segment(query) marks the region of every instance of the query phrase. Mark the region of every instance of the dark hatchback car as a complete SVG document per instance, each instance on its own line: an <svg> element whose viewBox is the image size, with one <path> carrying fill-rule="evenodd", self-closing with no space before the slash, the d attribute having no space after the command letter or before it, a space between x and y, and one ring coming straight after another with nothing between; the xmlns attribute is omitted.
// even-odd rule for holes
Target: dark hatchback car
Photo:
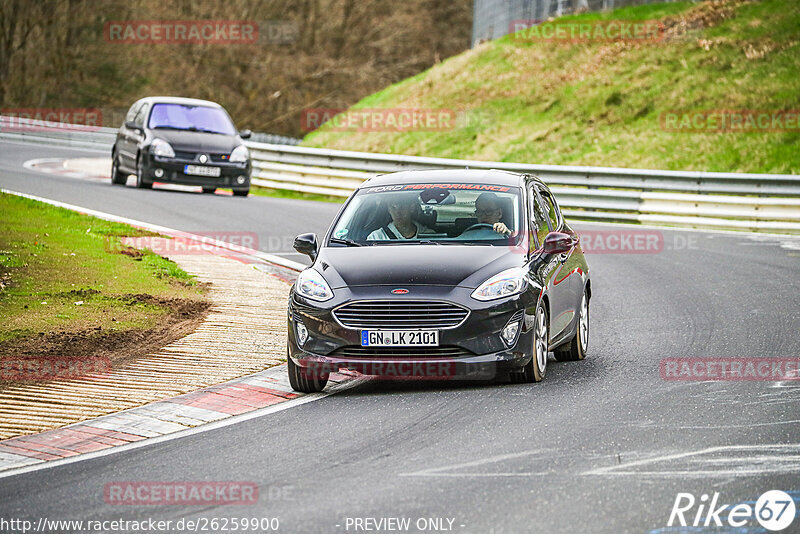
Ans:
<svg viewBox="0 0 800 534"><path fill-rule="evenodd" d="M219 105L210 101L172 97L148 97L135 102L128 112L124 123L119 130L112 151L112 184L125 184L129 174L135 174L137 188L151 188L154 182L201 186L204 193L212 193L218 188L230 188L236 196L247 196L250 186L251 162L248 150L242 140L251 137L251 131L237 131L228 113Z"/></svg>
<svg viewBox="0 0 800 534"><path fill-rule="evenodd" d="M310 393L324 388L331 373L343 369L392 378L463 379L509 379L514 382L539 382L545 375L550 351L560 361L584 359L588 344L591 285L588 268L576 233L566 223L550 190L538 178L503 171L450 170L398 172L369 179L351 195L320 244L313 233L296 237L295 249L311 257L312 265L300 273L290 292L288 311L288 373L293 389Z"/></svg>

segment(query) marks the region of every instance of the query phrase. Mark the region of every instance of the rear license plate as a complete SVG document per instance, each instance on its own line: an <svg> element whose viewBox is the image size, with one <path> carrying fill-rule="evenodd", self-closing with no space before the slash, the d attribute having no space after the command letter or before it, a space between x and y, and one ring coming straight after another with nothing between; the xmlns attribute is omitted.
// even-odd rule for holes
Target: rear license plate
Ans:
<svg viewBox="0 0 800 534"><path fill-rule="evenodd" d="M438 330L421 330L415 331L401 330L361 330L361 346L404 346L408 347L415 346L439 346Z"/></svg>
<svg viewBox="0 0 800 534"><path fill-rule="evenodd" d="M213 177L219 177L221 174L221 168L217 167L202 166L194 165L185 165L184 169L184 173L188 175L206 176Z"/></svg>

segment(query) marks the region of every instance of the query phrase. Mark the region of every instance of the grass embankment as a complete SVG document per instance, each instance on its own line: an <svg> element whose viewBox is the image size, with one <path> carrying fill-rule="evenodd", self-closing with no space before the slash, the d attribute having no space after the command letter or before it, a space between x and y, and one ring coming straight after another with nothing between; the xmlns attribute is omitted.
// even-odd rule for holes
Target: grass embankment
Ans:
<svg viewBox="0 0 800 534"><path fill-rule="evenodd" d="M12 195L0 193L0 358L64 356L72 358L88 358L101 355L117 362L160 347L192 330L205 314L208 306L204 288L174 263L148 251L140 251L120 245L120 236L156 235L126 225L106 221Z"/></svg>
<svg viewBox="0 0 800 534"><path fill-rule="evenodd" d="M305 146L417 155L548 164L564 164L683 170L800 173L800 127L777 132L735 133L668 131L662 126L663 113L719 110L796 111L800 109L800 4L794 0L722 0L702 3L682 2L647 5L561 18L549 24L610 20L661 20L665 30L662 39L610 42L596 39L578 43L558 39L545 41L528 32L486 43L360 101L354 108L384 108L441 109L465 111L465 120L452 130L429 132L339 132L319 130L305 137Z"/></svg>
<svg viewBox="0 0 800 534"><path fill-rule="evenodd" d="M283 190L260 187L261 186L251 186L250 193L254 195L278 198L282 198L298 200L317 201L336 203L343 203L346 197L341 197L330 195L326 195L289 190Z"/></svg>

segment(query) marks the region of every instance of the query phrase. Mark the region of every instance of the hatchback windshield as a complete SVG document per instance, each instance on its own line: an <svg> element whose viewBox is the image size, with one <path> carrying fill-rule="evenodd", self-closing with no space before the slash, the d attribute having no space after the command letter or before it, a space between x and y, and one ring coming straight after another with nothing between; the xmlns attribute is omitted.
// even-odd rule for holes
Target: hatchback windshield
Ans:
<svg viewBox="0 0 800 534"><path fill-rule="evenodd" d="M203 106L194 106L179 104L162 104L154 104L149 121L149 129L167 129L197 131L230 135L236 134L236 130L225 112L218 108Z"/></svg>
<svg viewBox="0 0 800 534"><path fill-rule="evenodd" d="M360 190L347 206L336 224L330 242L335 245L379 245L421 242L440 244L463 244L504 245L517 242L522 235L520 190L515 187L484 184L453 183L449 184L408 184L372 187Z"/></svg>

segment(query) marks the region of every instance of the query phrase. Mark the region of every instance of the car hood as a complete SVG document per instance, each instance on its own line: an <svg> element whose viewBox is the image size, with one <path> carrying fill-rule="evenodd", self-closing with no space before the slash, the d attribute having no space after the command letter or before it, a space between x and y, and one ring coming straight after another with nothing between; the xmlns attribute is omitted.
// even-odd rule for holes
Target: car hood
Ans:
<svg viewBox="0 0 800 534"><path fill-rule="evenodd" d="M383 285L401 286L412 285L441 285L474 288L491 276L506 269L524 265L526 255L513 252L508 246L417 245L389 245L387 246L335 247L324 247L314 266L325 278L333 289L347 287Z"/></svg>
<svg viewBox="0 0 800 534"><path fill-rule="evenodd" d="M153 136L167 141L176 151L202 152L228 154L237 146L243 143L238 135L227 135L198 132L167 130L152 130Z"/></svg>

